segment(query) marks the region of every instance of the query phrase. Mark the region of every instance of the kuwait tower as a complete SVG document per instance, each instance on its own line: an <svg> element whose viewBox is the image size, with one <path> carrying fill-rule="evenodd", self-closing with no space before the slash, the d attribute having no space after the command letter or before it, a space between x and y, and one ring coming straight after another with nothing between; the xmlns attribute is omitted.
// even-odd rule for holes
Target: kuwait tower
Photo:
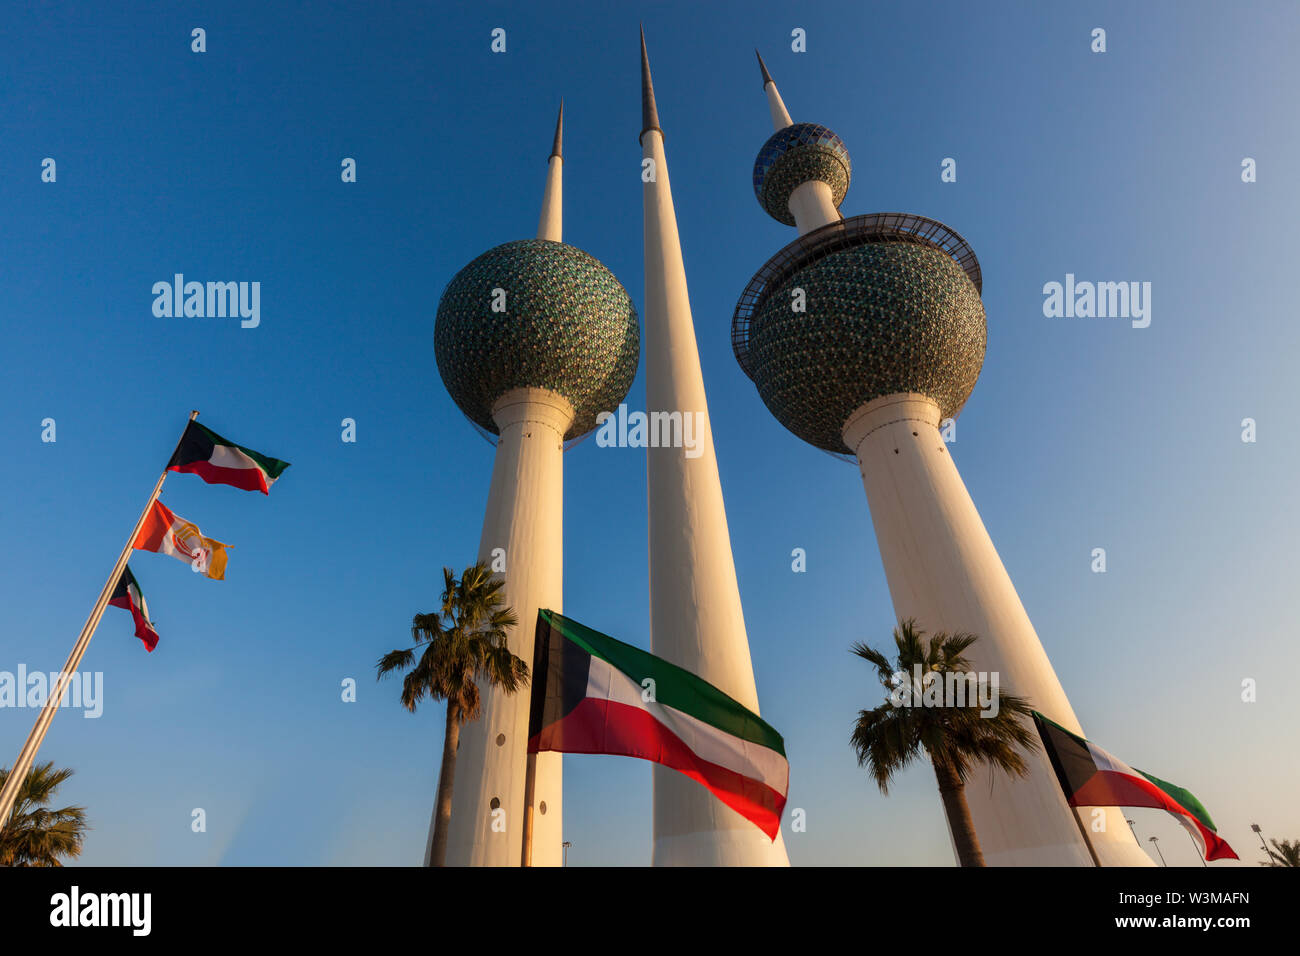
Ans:
<svg viewBox="0 0 1300 956"><path fill-rule="evenodd" d="M551 153L537 238L503 243L474 259L451 279L440 298L434 334L437 367L448 391L463 413L479 428L496 437L496 451L478 555L504 577L503 602L515 610L519 623L510 636L510 650L531 663L538 609L562 610L563 452L566 444L594 429L598 413L618 408L636 374L641 335L636 311L625 289L601 262L561 240L562 106ZM558 753L526 754L529 696L526 689L510 696L482 687L482 717L463 726L458 749L447 858L448 865L520 866L527 761L536 760L532 862L535 866L561 865L562 756Z"/></svg>
<svg viewBox="0 0 1300 956"><path fill-rule="evenodd" d="M669 422L692 416L698 443L688 458L681 443L650 442L647 452L651 652L703 678L757 714L759 708L711 430L664 149L643 33L641 47L645 298L646 402L650 414L663 413ZM789 865L781 835L774 841L695 781L667 767L653 767L653 865Z"/></svg>
<svg viewBox="0 0 1300 956"><path fill-rule="evenodd" d="M976 671L997 671L1002 689L1026 697L1046 716L1078 735L1083 731L940 434L941 422L956 416L973 390L985 357L986 329L980 268L972 248L957 233L937 221L911 214L883 213L843 218L838 210L850 182L850 156L841 138L821 124L793 123L760 56L762 77L775 131L758 152L752 181L759 204L776 220L797 228L800 236L767 261L747 286L734 313L732 335L736 358L769 410L788 430L816 447L858 461L897 619L913 618L924 631L973 632L979 639L968 654ZM1046 755L1027 754L1030 772L1024 779L982 769L972 778L965 792L988 865L1092 865L1094 852L1101 865L1151 865L1116 808L1074 811L1068 808ZM863 620L861 638L880 633L880 621Z"/></svg>

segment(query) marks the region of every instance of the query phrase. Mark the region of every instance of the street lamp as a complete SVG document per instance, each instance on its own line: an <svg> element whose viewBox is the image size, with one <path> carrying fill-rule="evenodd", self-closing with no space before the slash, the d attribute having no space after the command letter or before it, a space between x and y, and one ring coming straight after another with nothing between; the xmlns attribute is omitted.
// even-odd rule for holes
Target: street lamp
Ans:
<svg viewBox="0 0 1300 956"><path fill-rule="evenodd" d="M1263 837L1261 828L1258 824L1252 823L1251 828L1261 840L1261 845L1266 855L1268 862L1273 863L1273 858L1272 853L1269 849L1264 837Z"/></svg>
<svg viewBox="0 0 1300 956"><path fill-rule="evenodd" d="M571 845L571 841L564 841L562 844L562 867L567 867L567 855L568 849Z"/></svg>
<svg viewBox="0 0 1300 956"><path fill-rule="evenodd" d="M1158 838L1154 835L1149 838L1149 842L1154 843L1163 866L1167 867L1167 863L1164 858L1162 853L1158 845Z"/></svg>

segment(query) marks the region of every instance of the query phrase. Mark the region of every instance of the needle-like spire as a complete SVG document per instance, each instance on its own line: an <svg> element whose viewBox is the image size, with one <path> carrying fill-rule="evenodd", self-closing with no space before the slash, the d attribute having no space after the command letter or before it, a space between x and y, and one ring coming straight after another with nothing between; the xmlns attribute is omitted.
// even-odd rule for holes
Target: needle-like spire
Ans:
<svg viewBox="0 0 1300 956"><path fill-rule="evenodd" d="M553 146L550 156L555 157L562 158L562 145L563 123L564 107L562 98L559 110L554 137Z"/></svg>
<svg viewBox="0 0 1300 956"><path fill-rule="evenodd" d="M650 598L650 652L694 674L757 715L759 706L721 486L667 162L642 31L643 130L640 139L643 166L653 174L643 177L644 308L643 312L645 408L679 410L699 424L698 440L687 455L672 447L646 448L646 472ZM654 865L787 866L789 861L779 832L774 840L703 787L672 769L654 767L653 805Z"/></svg>
<svg viewBox="0 0 1300 956"><path fill-rule="evenodd" d="M761 56L756 49L755 51L763 77L763 87L767 97L773 124L775 130L780 130L793 125L793 121L788 113L775 84Z"/></svg>
<svg viewBox="0 0 1300 956"><path fill-rule="evenodd" d="M562 242L562 169L563 165L562 146L563 100L560 105L552 149L548 162L548 170L537 236L538 238L558 242Z"/></svg>
<svg viewBox="0 0 1300 956"><path fill-rule="evenodd" d="M662 127L660 127L650 71L643 27L641 33L642 105L643 127L641 137L649 130L657 130L663 135Z"/></svg>

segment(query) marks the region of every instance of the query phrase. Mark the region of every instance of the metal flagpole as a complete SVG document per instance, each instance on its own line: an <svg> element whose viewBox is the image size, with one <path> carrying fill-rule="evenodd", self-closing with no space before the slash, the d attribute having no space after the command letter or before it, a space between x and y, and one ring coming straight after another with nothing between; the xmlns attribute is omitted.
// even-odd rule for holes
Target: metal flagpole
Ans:
<svg viewBox="0 0 1300 956"><path fill-rule="evenodd" d="M1078 808L1070 807L1070 812L1078 826L1082 838L1093 862L1094 866L1101 867L1101 864L1078 812Z"/></svg>
<svg viewBox="0 0 1300 956"><path fill-rule="evenodd" d="M524 807L524 816L522 824L522 840L521 867L532 867L535 788L537 772L537 753L528 752L526 760ZM532 732L532 713L536 710L545 694L546 671L549 663L547 645L543 638L542 623L542 612L539 608L537 624L534 630L534 648L530 681L530 737ZM543 683L538 682L539 664ZM549 638L549 628L546 633Z"/></svg>
<svg viewBox="0 0 1300 956"><path fill-rule="evenodd" d="M533 821L536 773L536 754L530 752L527 756L525 786L522 854L521 867L532 867Z"/></svg>
<svg viewBox="0 0 1300 956"><path fill-rule="evenodd" d="M126 566L135 541L144 522L158 497L168 472L165 467L129 536L60 674L56 687L51 690L18 757L10 771L4 787L0 792L0 830L8 825L18 792L24 782L72 677L78 668L82 658ZM190 413L189 422L194 421L200 413L195 410ZM178 451L185 434L184 430L176 446Z"/></svg>
<svg viewBox="0 0 1300 956"><path fill-rule="evenodd" d="M1202 863L1202 866L1208 868L1208 864L1202 854L1201 847L1197 844L1195 839L1192 835L1191 831L1184 827L1193 843L1194 847L1196 847L1198 857Z"/></svg>

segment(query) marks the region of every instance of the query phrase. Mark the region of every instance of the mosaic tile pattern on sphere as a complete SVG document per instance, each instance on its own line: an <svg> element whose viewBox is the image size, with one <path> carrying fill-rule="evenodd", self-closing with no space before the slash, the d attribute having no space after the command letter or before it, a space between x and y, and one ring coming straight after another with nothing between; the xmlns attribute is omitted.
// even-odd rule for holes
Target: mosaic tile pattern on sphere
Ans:
<svg viewBox="0 0 1300 956"><path fill-rule="evenodd" d="M842 439L842 427L852 413L867 401L893 393L918 392L937 401L944 417L954 417L970 395L983 364L987 338L986 318L980 295L962 268L948 255L934 247L908 242L872 242L835 252L804 267L768 291L754 313L749 340L755 383L766 406L788 430L819 448L836 453L849 452ZM806 291L806 313L791 310L794 288Z"/></svg>
<svg viewBox="0 0 1300 956"><path fill-rule="evenodd" d="M799 123L776 131L765 143L758 153L753 170L753 185L758 202L774 218L787 225L797 225L788 208L789 198L794 189L805 182L822 181L830 186L834 204L838 208L845 197L851 180L851 163L847 147L838 135L828 128L819 124Z"/></svg>
<svg viewBox="0 0 1300 956"><path fill-rule="evenodd" d="M598 412L615 410L632 384L639 360L640 330L637 312L626 290L602 263L576 247L542 238L508 242L483 253L458 272L445 288L437 310L434 339L437 367L453 400L472 421L494 435L498 430L491 416L491 406L504 392L521 387L545 387L565 397L575 409L575 419L565 439L573 439L593 429ZM492 312L493 289L506 291L505 312Z"/></svg>

